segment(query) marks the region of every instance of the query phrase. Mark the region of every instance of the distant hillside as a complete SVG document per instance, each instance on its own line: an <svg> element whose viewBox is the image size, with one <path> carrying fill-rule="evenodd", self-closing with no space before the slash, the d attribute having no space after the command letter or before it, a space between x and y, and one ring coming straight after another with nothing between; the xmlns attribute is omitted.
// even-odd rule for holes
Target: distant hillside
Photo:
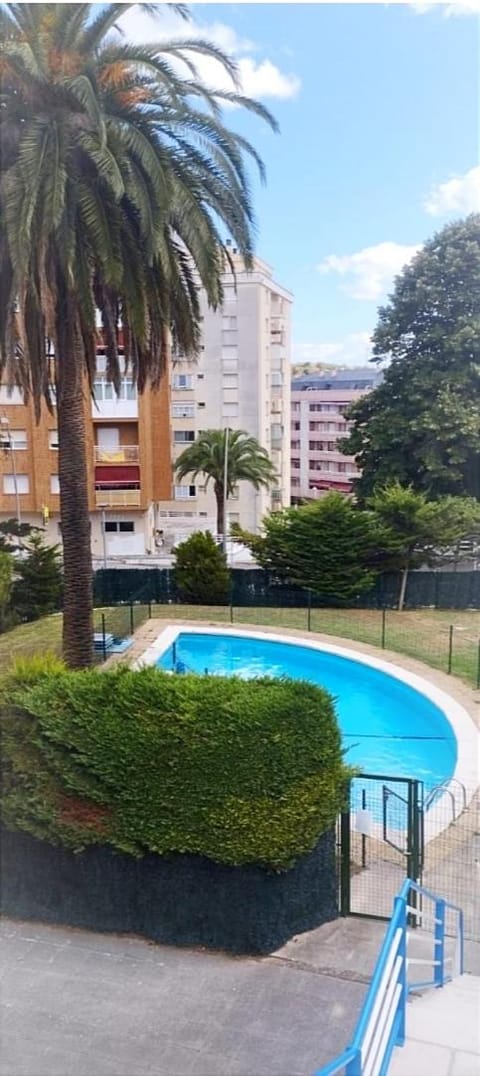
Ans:
<svg viewBox="0 0 480 1076"><path fill-rule="evenodd" d="M348 368L345 365L322 362L301 362L299 363L292 363L291 369L292 371L292 377L306 376L312 374L328 374L335 370L344 369Z"/></svg>

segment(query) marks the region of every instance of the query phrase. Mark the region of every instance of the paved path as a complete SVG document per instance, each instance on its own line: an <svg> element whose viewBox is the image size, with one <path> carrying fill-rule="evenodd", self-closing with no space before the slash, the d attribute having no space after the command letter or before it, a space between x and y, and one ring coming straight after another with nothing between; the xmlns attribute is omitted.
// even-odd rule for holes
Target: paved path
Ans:
<svg viewBox="0 0 480 1076"><path fill-rule="evenodd" d="M3 1020L1 1029L0 1076L242 1076L308 1076L342 1049L352 1033L383 929L361 927L358 948L342 924L331 924L289 943L276 955L265 958L236 958L216 953L153 945L136 937L99 934L38 924L3 920L1 927Z"/></svg>
<svg viewBox="0 0 480 1076"><path fill-rule="evenodd" d="M480 1072L480 978L468 975L464 975L441 989L428 991L423 997L410 1001L407 1011L407 1041L404 1047L395 1050L388 1076L477 1076Z"/></svg>

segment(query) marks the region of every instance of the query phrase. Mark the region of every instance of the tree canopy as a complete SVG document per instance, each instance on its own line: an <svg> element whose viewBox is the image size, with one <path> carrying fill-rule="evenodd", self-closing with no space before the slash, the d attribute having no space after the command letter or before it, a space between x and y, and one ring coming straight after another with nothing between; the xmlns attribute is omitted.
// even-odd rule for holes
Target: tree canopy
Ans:
<svg viewBox="0 0 480 1076"><path fill-rule="evenodd" d="M277 581L311 589L332 605L348 605L372 585L375 575L372 565L377 547L384 541L379 524L371 513L358 510L352 502L339 493L331 492L317 502L273 513L264 519L264 532L262 536L249 535L236 526L235 533L251 550L256 560Z"/></svg>
<svg viewBox="0 0 480 1076"><path fill-rule="evenodd" d="M349 415L354 423L351 433L342 443L342 450L355 456L362 473L355 483L355 492L363 500L376 488L395 480L435 497L445 494L469 495L480 499L480 218L477 214L445 227L429 241L397 278L390 301L379 310L378 324L373 335L374 355L377 361L388 359L389 363L380 386L353 405Z"/></svg>
<svg viewBox="0 0 480 1076"><path fill-rule="evenodd" d="M260 444L256 438L241 430L207 429L189 447L184 450L176 461L175 468L179 480L190 474L194 480L200 473L206 477L206 486L212 480L217 504L217 532L223 534L225 522L223 518L224 505L225 461L227 446L227 496L232 496L239 481L247 481L256 489L273 484L276 474L267 452Z"/></svg>
<svg viewBox="0 0 480 1076"><path fill-rule="evenodd" d="M480 505L472 498L445 496L430 502L424 494L396 482L375 492L367 503L378 522L386 540L384 549L379 549L378 558L384 569L396 568L402 571L398 608L403 608L409 570L437 564L447 550L451 550L463 538L475 532L480 533Z"/></svg>

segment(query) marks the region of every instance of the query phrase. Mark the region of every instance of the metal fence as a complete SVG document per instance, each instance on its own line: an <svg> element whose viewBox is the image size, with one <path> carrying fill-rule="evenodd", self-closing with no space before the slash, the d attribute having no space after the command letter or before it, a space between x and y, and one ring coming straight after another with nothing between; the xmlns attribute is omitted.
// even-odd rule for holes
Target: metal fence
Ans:
<svg viewBox="0 0 480 1076"><path fill-rule="evenodd" d="M480 927L480 890L478 884L478 864L480 860L480 794L478 790L466 788L455 778L433 789L425 790L421 781L374 774L361 774L350 783L349 809L339 818L337 836L340 904L343 913L378 918L389 918L393 899L405 874L438 893L443 898L461 906L464 910L465 938L476 940Z"/></svg>
<svg viewBox="0 0 480 1076"><path fill-rule="evenodd" d="M392 609L343 609L319 608L308 602L305 606L282 604L261 606L249 605L204 606L186 605L174 602L152 600L149 588L145 588L132 598L118 602L104 600L95 611L96 648L99 656L110 649L99 637L127 638L149 617L212 620L216 622L302 630L347 639L410 656L449 674L457 675L473 686L480 688L480 614L474 611L453 613L434 610L398 612Z"/></svg>

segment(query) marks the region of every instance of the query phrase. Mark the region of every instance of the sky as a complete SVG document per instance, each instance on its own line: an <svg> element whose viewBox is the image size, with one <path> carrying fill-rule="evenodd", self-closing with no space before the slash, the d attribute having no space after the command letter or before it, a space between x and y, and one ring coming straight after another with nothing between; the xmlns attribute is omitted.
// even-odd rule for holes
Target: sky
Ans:
<svg viewBox="0 0 480 1076"><path fill-rule="evenodd" d="M366 363L370 354L370 335L375 325L378 306L387 299L394 277L429 237L448 222L480 208L480 178L478 133L480 0L459 0L453 3L292 3L192 4L193 27L188 27L169 12L153 21L144 12L130 11L121 22L127 38L139 40L198 33L220 45L237 59L244 91L270 107L281 127L276 136L257 117L229 108L225 121L252 141L266 163L268 184L263 188L251 170L257 222L257 254L273 267L275 280L293 292L293 357L295 361L327 361L351 366ZM200 72L210 85L226 84L218 65L207 60Z"/></svg>

